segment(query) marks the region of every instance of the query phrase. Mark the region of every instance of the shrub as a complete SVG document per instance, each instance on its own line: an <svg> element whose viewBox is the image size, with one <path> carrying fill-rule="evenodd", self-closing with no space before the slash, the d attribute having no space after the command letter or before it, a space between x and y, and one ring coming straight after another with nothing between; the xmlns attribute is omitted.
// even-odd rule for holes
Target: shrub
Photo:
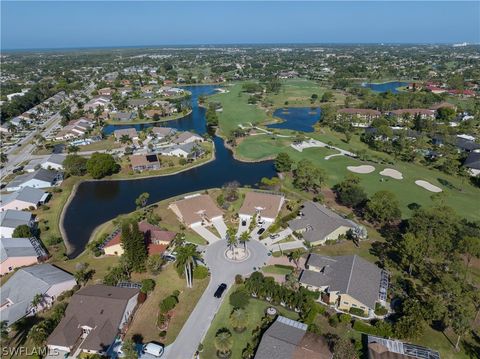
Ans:
<svg viewBox="0 0 480 359"><path fill-rule="evenodd" d="M360 320L355 320L353 325L353 329L359 332L368 334L375 335L377 334L377 332L376 328Z"/></svg>
<svg viewBox="0 0 480 359"><path fill-rule="evenodd" d="M235 308L244 308L248 305L250 297L248 293L244 290L241 289L234 292L230 295L229 300L230 304Z"/></svg>
<svg viewBox="0 0 480 359"><path fill-rule="evenodd" d="M60 237L59 237L51 235L48 238L44 240L44 244L47 246L52 246L60 243L64 240Z"/></svg>
<svg viewBox="0 0 480 359"><path fill-rule="evenodd" d="M330 316L328 321L330 326L334 327L334 328L338 326L339 322L339 319L337 315L335 314Z"/></svg>
<svg viewBox="0 0 480 359"><path fill-rule="evenodd" d="M167 332L165 331L161 331L159 334L160 337L163 338L166 336Z"/></svg>
<svg viewBox="0 0 480 359"><path fill-rule="evenodd" d="M238 274L235 277L235 284L241 284L243 283L243 279L242 275Z"/></svg>
<svg viewBox="0 0 480 359"><path fill-rule="evenodd" d="M388 312L387 308L383 307L381 304L377 303L376 302L375 309L375 314L379 316L383 316L387 314Z"/></svg>
<svg viewBox="0 0 480 359"><path fill-rule="evenodd" d="M208 268L204 266L198 266L194 268L193 275L194 279L202 279L206 278L209 274Z"/></svg>
<svg viewBox="0 0 480 359"><path fill-rule="evenodd" d="M339 316L339 320L340 322L346 324L344 323L349 323L351 320L351 316L347 314L340 314Z"/></svg>
<svg viewBox="0 0 480 359"><path fill-rule="evenodd" d="M359 308L352 307L349 309L349 313L351 313L351 314L363 317L367 317L366 316L365 311Z"/></svg>
<svg viewBox="0 0 480 359"><path fill-rule="evenodd" d="M142 282L141 292L146 293L148 293L154 290L156 284L154 280L152 279L143 279Z"/></svg>
<svg viewBox="0 0 480 359"><path fill-rule="evenodd" d="M173 309L176 305L178 303L178 299L175 296L171 295L162 300L162 301L160 304L160 309L162 313L166 313Z"/></svg>

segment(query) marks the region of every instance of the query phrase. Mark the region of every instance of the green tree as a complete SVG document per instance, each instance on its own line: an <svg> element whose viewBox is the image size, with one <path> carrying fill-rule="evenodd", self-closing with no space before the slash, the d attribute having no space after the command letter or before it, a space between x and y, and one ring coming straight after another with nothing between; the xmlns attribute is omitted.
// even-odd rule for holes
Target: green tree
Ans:
<svg viewBox="0 0 480 359"><path fill-rule="evenodd" d="M239 238L239 242L242 244L243 244L245 250L247 247L247 242L250 241L250 235L248 231L243 231L245 232L242 232Z"/></svg>
<svg viewBox="0 0 480 359"><path fill-rule="evenodd" d="M148 257L146 267L147 265L147 269L151 274L156 275L161 271L164 264L165 264L165 260L163 258L160 254L153 254Z"/></svg>
<svg viewBox="0 0 480 359"><path fill-rule="evenodd" d="M318 192L325 178L323 171L314 166L313 163L306 159L303 159L297 163L297 168L293 172L293 176L294 178L293 183L295 187L303 190L308 191Z"/></svg>
<svg viewBox="0 0 480 359"><path fill-rule="evenodd" d="M360 182L360 177L353 175L348 175L343 181L333 187L336 194L338 201L342 204L351 207L358 207L366 202L367 198L367 195L364 190L359 184Z"/></svg>
<svg viewBox="0 0 480 359"><path fill-rule="evenodd" d="M388 224L400 219L401 213L399 203L394 194L388 191L379 191L374 194L367 203L365 215L366 219L374 223L377 223L381 225Z"/></svg>
<svg viewBox="0 0 480 359"><path fill-rule="evenodd" d="M122 350L123 354L122 358L129 359L138 359L138 353L137 353L134 341L131 339L125 339L122 345Z"/></svg>
<svg viewBox="0 0 480 359"><path fill-rule="evenodd" d="M244 290L240 289L232 293L229 297L229 302L232 307L237 308L244 308L248 305L250 298L249 294Z"/></svg>
<svg viewBox="0 0 480 359"><path fill-rule="evenodd" d="M413 271L414 267L418 268L422 265L425 253L424 248L425 238L415 236L413 233L406 233L400 242L399 247L399 251L401 259L401 263L408 268L408 272L411 276Z"/></svg>
<svg viewBox="0 0 480 359"><path fill-rule="evenodd" d="M142 284L141 288L141 292L144 293L149 293L153 291L154 289L156 284L154 280L150 278L148 278L143 280L142 280L141 284Z"/></svg>
<svg viewBox="0 0 480 359"><path fill-rule="evenodd" d="M248 323L248 316L244 309L236 308L238 309L234 309L230 316L230 322L233 328L238 331L241 331L245 329Z"/></svg>
<svg viewBox="0 0 480 359"><path fill-rule="evenodd" d="M144 272L148 255L143 233L139 229L137 221L124 221L121 228L121 241L124 252L122 256L124 258L127 265L132 271L139 272Z"/></svg>
<svg viewBox="0 0 480 359"><path fill-rule="evenodd" d="M352 342L350 338L346 337L342 337L335 342L334 347L334 352L333 359L358 359L358 354L353 343Z"/></svg>
<svg viewBox="0 0 480 359"><path fill-rule="evenodd" d="M292 166L293 162L289 155L284 152L280 152L277 156L275 160L275 168L277 172L286 172L290 171Z"/></svg>
<svg viewBox="0 0 480 359"><path fill-rule="evenodd" d="M462 238L460 245L461 251L465 256L467 263L466 262L467 269L466 273L467 273L473 258L480 258L480 238L471 236L466 236Z"/></svg>
<svg viewBox="0 0 480 359"><path fill-rule="evenodd" d="M82 176L86 174L87 170L87 159L83 157L76 154L70 154L66 156L66 157L63 164L65 174L69 176Z"/></svg>
<svg viewBox="0 0 480 359"><path fill-rule="evenodd" d="M93 276L95 272L95 270L93 269L89 269L89 263L80 263L80 268L74 273L74 277L78 284L85 285Z"/></svg>
<svg viewBox="0 0 480 359"><path fill-rule="evenodd" d="M135 200L136 208L139 209L145 207L147 203L150 196L150 194L146 192L145 192L141 194L140 194L138 198Z"/></svg>
<svg viewBox="0 0 480 359"><path fill-rule="evenodd" d="M115 161L112 155L104 153L94 153L88 160L86 164L87 173L91 175L95 179L99 179L111 175L119 171L119 165Z"/></svg>
<svg viewBox="0 0 480 359"><path fill-rule="evenodd" d="M231 333L228 329L224 328L221 328L217 333L215 337L214 342L215 347L220 353L224 355L230 352L233 344L233 338Z"/></svg>
<svg viewBox="0 0 480 359"><path fill-rule="evenodd" d="M9 335L8 326L8 321L4 320L3 320L1 321L0 322L0 338L2 341L8 339Z"/></svg>
<svg viewBox="0 0 480 359"><path fill-rule="evenodd" d="M177 270L180 275L185 274L186 279L187 283L187 287L192 288L193 286L193 269L196 265L196 263L200 258L200 254L194 244L188 243L187 244L178 248L177 251L176 263L175 263Z"/></svg>
<svg viewBox="0 0 480 359"><path fill-rule="evenodd" d="M32 232L30 227L27 225L20 225L14 229L12 236L14 238L29 238L32 236Z"/></svg>

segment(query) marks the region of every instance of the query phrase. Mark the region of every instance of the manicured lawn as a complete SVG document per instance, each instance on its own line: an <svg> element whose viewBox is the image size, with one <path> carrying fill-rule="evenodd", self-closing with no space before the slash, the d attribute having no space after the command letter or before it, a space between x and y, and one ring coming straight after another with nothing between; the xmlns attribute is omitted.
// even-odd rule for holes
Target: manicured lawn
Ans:
<svg viewBox="0 0 480 359"><path fill-rule="evenodd" d="M147 299L138 310L128 331L127 337L138 335L142 337L144 342L153 341L158 341L166 345L170 344L174 341L208 284L209 278L201 280L194 280L194 287L190 289L186 287L186 283L184 279L179 277L173 265L169 264L158 276L153 276L146 274L136 276L133 280L140 280L147 277L151 277L157 282L154 291L150 293ZM168 328L166 337L162 339L159 335L160 331L157 326L157 321L160 301L171 294L175 290L180 290L179 302L173 311L173 315Z"/></svg>
<svg viewBox="0 0 480 359"><path fill-rule="evenodd" d="M238 129L238 124L259 123L267 119L266 113L255 105L249 105L247 102L250 95L242 92L242 83L237 83L227 88L228 93L222 93L209 96L208 101L213 102L220 102L223 107L223 111L218 113L219 121L219 126L222 134L227 135L233 130Z"/></svg>
<svg viewBox="0 0 480 359"><path fill-rule="evenodd" d="M480 189L474 187L465 179L445 174L437 170L428 168L420 164L397 161L392 160L386 155L370 151L394 162L394 165L372 163L376 170L369 174L356 174L361 179L361 184L369 195L381 190L387 190L393 192L399 201L403 216L408 217L411 213L408 205L415 203L428 207L442 201L447 205L455 209L460 216L473 220L480 219L477 200L480 194ZM323 148L311 148L298 152L289 146L291 140L265 135L258 136L250 136L241 142L235 150L239 157L243 159L257 160L275 157L280 152L286 152L296 161L306 158L325 171L326 177L326 184L330 187L341 181L345 176L353 173L347 170L347 166L356 166L366 163L359 160L343 156L332 157L328 160L323 159L327 155L337 151ZM366 145L360 142L356 135L349 144L342 142L340 138L334 137L333 133L329 132L324 134L315 134L311 136L326 142L330 141L342 149L351 150L365 149ZM437 195L422 188L415 184L415 180L425 180L443 189L442 195ZM384 168L394 168L403 174L404 180L396 180L379 174ZM447 182L451 184L449 189L443 184Z"/></svg>
<svg viewBox="0 0 480 359"><path fill-rule="evenodd" d="M94 257L91 253L85 252L76 258L71 260L61 261L54 261L51 263L68 272L73 274L77 270L76 266L80 263L89 263L89 269L94 269L95 272L90 284L99 284L103 282L103 279L110 267L115 266L119 261L119 257L113 256L108 256Z"/></svg>
<svg viewBox="0 0 480 359"><path fill-rule="evenodd" d="M79 151L82 152L90 151L105 150L109 150L116 149L122 147L122 143L116 142L113 136L111 136L101 141L94 142L90 144L82 146L79 146Z"/></svg>
<svg viewBox="0 0 480 359"><path fill-rule="evenodd" d="M286 275L291 273L294 268L292 265L291 269L290 269L276 265L270 265L262 268L262 272L266 273L267 275L268 273L275 274Z"/></svg>
<svg viewBox="0 0 480 359"><path fill-rule="evenodd" d="M251 298L249 303L245 310L248 315L248 322L246 330L241 333L235 332L230 324L229 318L233 308L229 303L228 299L230 294L238 288L234 286L228 293L224 294L225 298L210 327L203 341L204 349L200 356L203 359L212 359L216 358L216 351L214 343L216 332L220 329L226 327L232 332L233 340L233 345L231 359L239 359L243 350L252 339L252 331L261 324L261 319L264 315L267 307L271 306L269 303L259 300ZM286 310L282 307L276 307L281 315L294 319L298 319L298 314L294 312Z"/></svg>

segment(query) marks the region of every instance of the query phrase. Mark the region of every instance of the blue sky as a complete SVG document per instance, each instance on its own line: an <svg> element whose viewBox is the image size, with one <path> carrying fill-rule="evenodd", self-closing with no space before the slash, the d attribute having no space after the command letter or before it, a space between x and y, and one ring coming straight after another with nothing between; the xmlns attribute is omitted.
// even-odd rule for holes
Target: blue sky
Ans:
<svg viewBox="0 0 480 359"><path fill-rule="evenodd" d="M49 2L1 1L1 49L55 48L187 44L270 43L425 43L480 42L480 1L462 2L432 1L424 2L394 2L390 1L376 2L231 2L130 2L126 1L88 2L59 1Z"/></svg>

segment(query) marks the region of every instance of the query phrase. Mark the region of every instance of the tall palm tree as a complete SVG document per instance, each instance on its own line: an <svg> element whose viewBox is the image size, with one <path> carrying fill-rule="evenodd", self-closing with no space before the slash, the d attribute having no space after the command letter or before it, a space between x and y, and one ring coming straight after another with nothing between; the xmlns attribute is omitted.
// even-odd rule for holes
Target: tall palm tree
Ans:
<svg viewBox="0 0 480 359"><path fill-rule="evenodd" d="M295 263L297 270L298 268L299 259L300 259L302 255L302 251L298 249L297 249L292 252L291 252L289 256L291 260Z"/></svg>
<svg viewBox="0 0 480 359"><path fill-rule="evenodd" d="M231 349L233 344L233 340L231 332L228 329L224 328L218 331L215 338L214 343L215 347L219 352L225 356L226 354L230 352Z"/></svg>
<svg viewBox="0 0 480 359"><path fill-rule="evenodd" d="M194 244L188 243L186 245L178 248L177 250L176 265L177 271L181 274L185 274L186 279L187 283L187 287L192 288L193 284L193 268L195 267L196 263L200 258L200 254L197 250L197 248Z"/></svg>
<svg viewBox="0 0 480 359"><path fill-rule="evenodd" d="M248 231L243 231L239 238L240 244L241 242L244 246L245 251L246 250L247 244L247 243L250 239L250 235L249 235Z"/></svg>
<svg viewBox="0 0 480 359"><path fill-rule="evenodd" d="M248 316L244 310L239 308L237 308L231 313L230 318L230 322L232 326L235 330L240 331L246 328L248 321Z"/></svg>
<svg viewBox="0 0 480 359"><path fill-rule="evenodd" d="M130 136L126 135L122 135L119 140L121 142L119 143L126 144L131 143L131 139Z"/></svg>
<svg viewBox="0 0 480 359"><path fill-rule="evenodd" d="M34 309L42 303L44 298L43 295L44 294L39 293L34 296L31 302L31 305L33 309Z"/></svg>

